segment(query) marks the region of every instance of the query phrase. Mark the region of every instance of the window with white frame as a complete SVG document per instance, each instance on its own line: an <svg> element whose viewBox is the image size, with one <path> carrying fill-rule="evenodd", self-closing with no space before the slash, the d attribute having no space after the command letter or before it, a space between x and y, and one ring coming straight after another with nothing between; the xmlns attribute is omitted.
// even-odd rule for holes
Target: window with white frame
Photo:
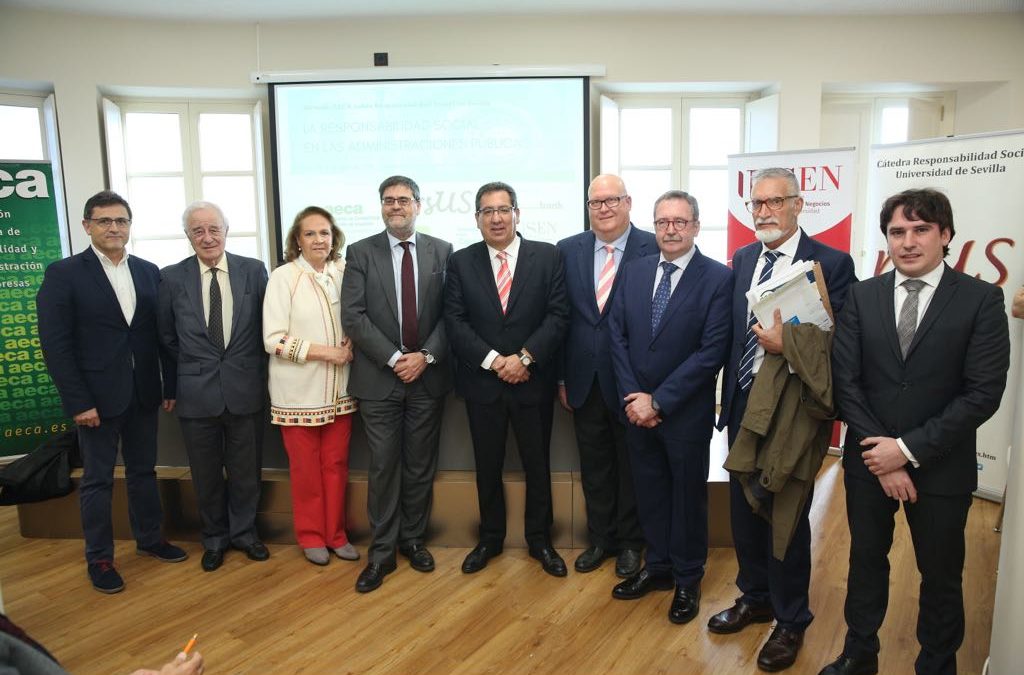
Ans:
<svg viewBox="0 0 1024 675"><path fill-rule="evenodd" d="M43 112L44 98L31 96L0 94L0 158L7 160L42 160L47 159L46 145L44 141L44 123Z"/></svg>
<svg viewBox="0 0 1024 675"><path fill-rule="evenodd" d="M653 230L653 205L658 196L670 189L685 189L699 201L701 229L697 242L703 253L724 262L726 258L727 236L727 155L742 152L744 133L744 109L747 99L742 97L715 98L670 96L645 97L624 96L613 99L614 115L602 114L601 172L619 174L633 199L632 220L638 227Z"/></svg>
<svg viewBox="0 0 1024 675"><path fill-rule="evenodd" d="M181 216L187 204L199 200L214 202L223 210L229 226L227 251L269 262L262 167L259 104L196 101L176 102L124 100L116 102L104 100L107 135L108 164L112 188L123 194L132 206L133 220L130 252L163 267L194 253L182 229Z"/></svg>

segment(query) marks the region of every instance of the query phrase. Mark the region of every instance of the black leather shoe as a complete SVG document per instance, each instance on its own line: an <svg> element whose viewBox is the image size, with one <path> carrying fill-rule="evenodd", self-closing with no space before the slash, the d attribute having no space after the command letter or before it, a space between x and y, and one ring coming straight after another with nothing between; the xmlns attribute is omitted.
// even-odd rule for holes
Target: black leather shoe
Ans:
<svg viewBox="0 0 1024 675"><path fill-rule="evenodd" d="M638 573L641 567L642 558L640 549L623 548L617 556L615 572L618 577L623 579L628 578Z"/></svg>
<svg viewBox="0 0 1024 675"><path fill-rule="evenodd" d="M362 593L367 593L379 588L382 584L385 576L396 570L396 564L393 562L389 564L377 563L370 562L360 574L355 585L355 591Z"/></svg>
<svg viewBox="0 0 1024 675"><path fill-rule="evenodd" d="M546 546L541 549L530 549L530 556L540 561L545 572L556 577L565 577L567 574L567 568L563 559L552 546Z"/></svg>
<svg viewBox="0 0 1024 675"><path fill-rule="evenodd" d="M731 607L716 614L708 622L708 631L719 634L730 634L738 632L752 623L768 623L774 619L773 608L769 605L754 605L746 602L741 598Z"/></svg>
<svg viewBox="0 0 1024 675"><path fill-rule="evenodd" d="M678 624L684 624L689 622L696 617L699 612L700 602L700 586L682 587L677 586L675 591L674 596L668 615L669 620L673 623Z"/></svg>
<svg viewBox="0 0 1024 675"><path fill-rule="evenodd" d="M429 550L423 544L411 544L413 545L399 547L399 552L404 556L409 559L411 567L415 570L424 573L433 571L435 568L435 562Z"/></svg>
<svg viewBox="0 0 1024 675"><path fill-rule="evenodd" d="M610 553L601 547L597 546L591 546L578 556L574 563L574 568L577 572L584 573L588 573L599 569L601 565L606 558L610 557Z"/></svg>
<svg viewBox="0 0 1024 675"><path fill-rule="evenodd" d="M615 586L612 592L613 598L627 600L640 598L653 590L672 590L674 583L671 577L655 577L645 567L636 574Z"/></svg>
<svg viewBox="0 0 1024 675"><path fill-rule="evenodd" d="M466 574L470 574L478 572L486 567L489 560L494 557L502 553L503 547L499 544L489 544L479 543L466 557L462 565L462 572Z"/></svg>
<svg viewBox="0 0 1024 675"><path fill-rule="evenodd" d="M855 658L844 655L840 655L838 659L821 670L819 675L875 675L878 671L878 664L877 655L867 657Z"/></svg>
<svg viewBox="0 0 1024 675"><path fill-rule="evenodd" d="M244 546L235 546L236 549L244 552L250 561L265 561L269 559L270 553L266 546L258 540Z"/></svg>
<svg viewBox="0 0 1024 675"><path fill-rule="evenodd" d="M789 629L777 625L760 651L757 660L757 665L761 670L769 672L777 672L788 668L794 664L803 641L804 632Z"/></svg>
<svg viewBox="0 0 1024 675"><path fill-rule="evenodd" d="M208 549L204 551L201 561L201 566L204 571L211 572L219 568L223 563L225 553L225 549Z"/></svg>

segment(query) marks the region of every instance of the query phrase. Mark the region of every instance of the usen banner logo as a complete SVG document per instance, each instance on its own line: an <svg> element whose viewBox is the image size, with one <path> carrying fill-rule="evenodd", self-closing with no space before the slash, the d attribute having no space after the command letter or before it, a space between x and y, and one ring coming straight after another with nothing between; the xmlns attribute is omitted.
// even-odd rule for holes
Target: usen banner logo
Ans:
<svg viewBox="0 0 1024 675"><path fill-rule="evenodd" d="M788 168L795 174L804 202L804 207L798 221L806 233L817 240L843 251L849 251L852 222L853 203L856 195L856 176L855 155L853 149L839 149L735 155L729 157L729 173L730 177L728 227L728 259L737 248L755 241L753 218L744 203L750 199L752 177L761 169L772 167Z"/></svg>

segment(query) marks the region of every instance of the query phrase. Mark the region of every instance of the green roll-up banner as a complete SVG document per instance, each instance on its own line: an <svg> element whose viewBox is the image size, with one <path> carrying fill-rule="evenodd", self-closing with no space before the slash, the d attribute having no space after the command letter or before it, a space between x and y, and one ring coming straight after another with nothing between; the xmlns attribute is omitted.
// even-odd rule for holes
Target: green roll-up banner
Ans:
<svg viewBox="0 0 1024 675"><path fill-rule="evenodd" d="M62 411L58 394L46 370L38 335L36 297L46 266L63 256L60 228L51 166L49 162L27 162L0 162L0 456L19 455L31 450L49 435L69 429L72 424Z"/></svg>

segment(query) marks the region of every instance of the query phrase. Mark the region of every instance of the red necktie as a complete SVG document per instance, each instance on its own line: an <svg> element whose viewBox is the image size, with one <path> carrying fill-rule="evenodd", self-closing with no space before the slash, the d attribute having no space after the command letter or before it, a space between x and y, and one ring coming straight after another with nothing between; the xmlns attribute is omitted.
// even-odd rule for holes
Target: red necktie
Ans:
<svg viewBox="0 0 1024 675"><path fill-rule="evenodd" d="M496 283L500 302L503 314L507 311L507 307L508 303L512 279L507 260L509 256L508 252L502 251L497 254L497 257L500 261L500 266L497 274Z"/></svg>
<svg viewBox="0 0 1024 675"><path fill-rule="evenodd" d="M418 350L418 327L415 283L413 262L410 242L404 241L399 244L404 250L401 267L402 309L402 340L404 348L409 352Z"/></svg>

